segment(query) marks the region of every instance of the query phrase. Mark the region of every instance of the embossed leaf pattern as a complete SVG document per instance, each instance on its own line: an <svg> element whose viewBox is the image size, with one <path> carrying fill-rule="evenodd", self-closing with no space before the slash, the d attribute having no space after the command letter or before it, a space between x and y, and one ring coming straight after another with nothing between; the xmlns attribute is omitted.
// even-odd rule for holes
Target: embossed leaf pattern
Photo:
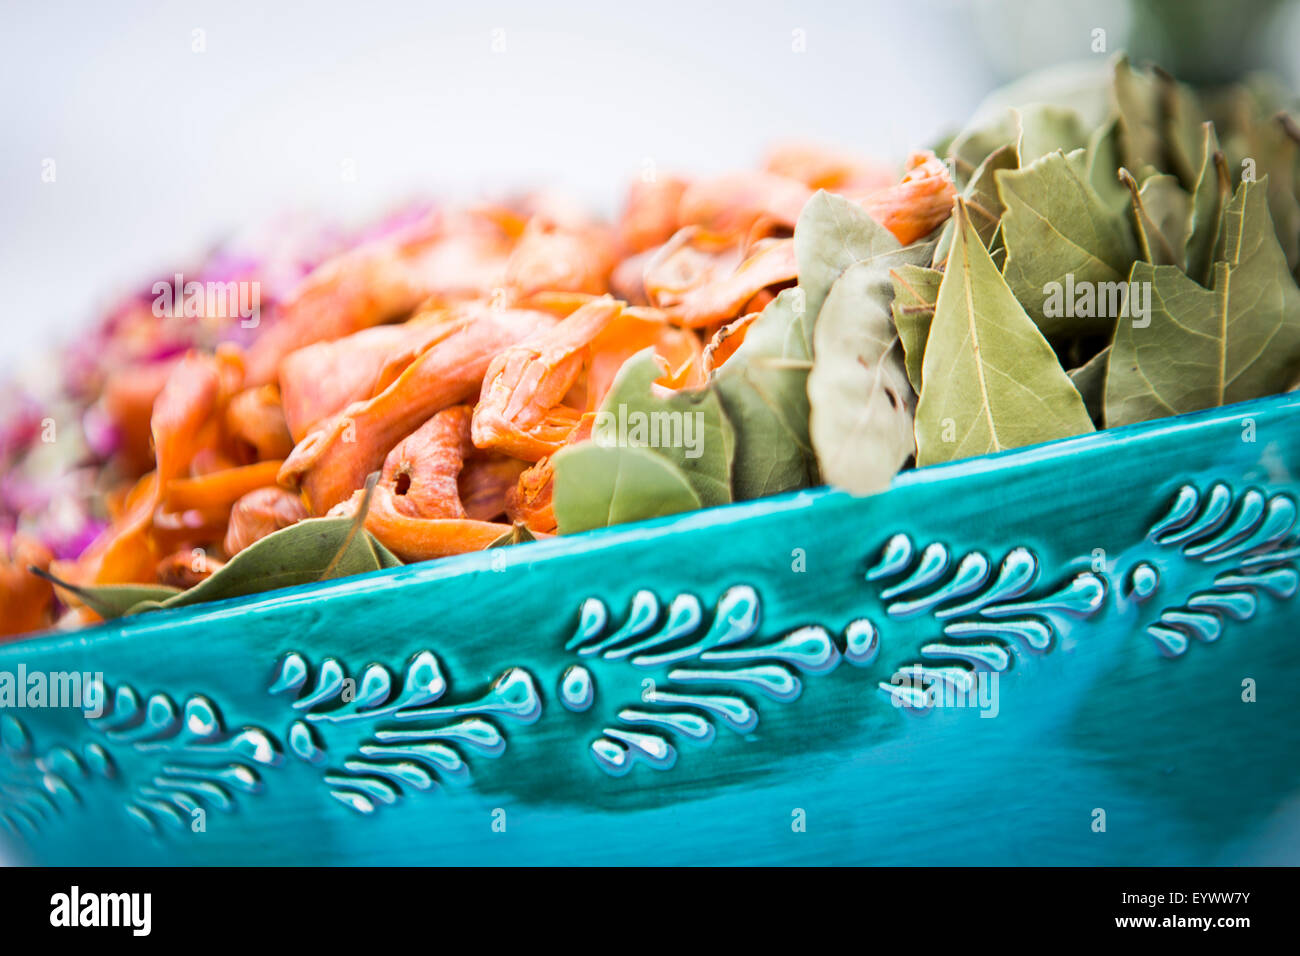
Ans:
<svg viewBox="0 0 1300 956"><path fill-rule="evenodd" d="M1131 321L1120 322L1109 360L1106 393L1106 424L1118 425L1235 402L1285 390L1300 360L1300 295L1275 234L1268 210L1266 184L1243 182L1225 213L1222 246L1226 260L1215 263L1213 289L1204 289L1175 267L1135 263L1131 280L1151 285L1150 327L1139 327Z"/></svg>
<svg viewBox="0 0 1300 956"><path fill-rule="evenodd" d="M958 232L941 287L923 363L924 382L944 382L943 389L924 388L916 410L917 464L925 465L1057 439L1094 430L1083 404L1052 350L1002 278L975 230L963 203L958 202Z"/></svg>

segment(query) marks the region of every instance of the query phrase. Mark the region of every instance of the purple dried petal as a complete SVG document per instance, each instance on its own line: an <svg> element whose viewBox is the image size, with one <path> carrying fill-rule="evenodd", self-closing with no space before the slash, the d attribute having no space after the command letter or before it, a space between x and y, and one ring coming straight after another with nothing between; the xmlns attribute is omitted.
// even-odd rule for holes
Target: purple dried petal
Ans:
<svg viewBox="0 0 1300 956"><path fill-rule="evenodd" d="M359 232L353 239L353 245L360 245L364 243L393 236L431 216L436 210L435 204L427 201L417 201L403 207Z"/></svg>
<svg viewBox="0 0 1300 956"><path fill-rule="evenodd" d="M40 511L48 505L51 499L52 492L48 483L35 480L18 471L12 471L0 478L0 503L8 513L17 514Z"/></svg>
<svg viewBox="0 0 1300 956"><path fill-rule="evenodd" d="M11 459L23 453L37 440L40 430L41 417L40 410L30 398L24 397L20 402L20 406L9 411L0 423L0 461Z"/></svg>
<svg viewBox="0 0 1300 956"><path fill-rule="evenodd" d="M121 445L122 435L119 427L98 403L89 407L83 415L82 424L83 432L87 445L95 456L102 460L111 457Z"/></svg>
<svg viewBox="0 0 1300 956"><path fill-rule="evenodd" d="M139 358L144 362L161 362L182 355L192 347L194 343L190 341L171 340L159 343Z"/></svg>
<svg viewBox="0 0 1300 956"><path fill-rule="evenodd" d="M87 515L78 527L58 533L48 532L42 538L56 558L63 560L75 560L110 526L107 521Z"/></svg>

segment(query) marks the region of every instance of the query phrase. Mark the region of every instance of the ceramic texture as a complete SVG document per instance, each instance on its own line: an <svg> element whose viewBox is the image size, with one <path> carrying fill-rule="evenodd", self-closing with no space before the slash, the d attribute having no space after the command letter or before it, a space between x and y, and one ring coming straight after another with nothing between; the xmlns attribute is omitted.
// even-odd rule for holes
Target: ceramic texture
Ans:
<svg viewBox="0 0 1300 956"><path fill-rule="evenodd" d="M901 475L888 492L865 499L819 490L188 609L0 646L0 673L88 673L99 717L71 707L0 710L0 840L9 859L46 864L606 864L1212 864L1300 862L1300 634L1297 629L1300 396L1288 395Z"/></svg>

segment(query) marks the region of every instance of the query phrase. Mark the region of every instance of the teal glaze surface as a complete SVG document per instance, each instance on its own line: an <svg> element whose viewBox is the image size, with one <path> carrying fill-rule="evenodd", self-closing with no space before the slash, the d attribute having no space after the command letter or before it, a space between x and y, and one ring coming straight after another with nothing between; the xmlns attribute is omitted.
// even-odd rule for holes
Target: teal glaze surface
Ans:
<svg viewBox="0 0 1300 956"><path fill-rule="evenodd" d="M105 712L25 708L0 710L0 856L41 864L537 863L1218 864L1300 862L1300 632L1297 627L1300 396L1289 395L905 474L885 493L861 500L825 489L184 610L0 646L0 672L93 672ZM950 706L972 686L990 693L989 706Z"/></svg>

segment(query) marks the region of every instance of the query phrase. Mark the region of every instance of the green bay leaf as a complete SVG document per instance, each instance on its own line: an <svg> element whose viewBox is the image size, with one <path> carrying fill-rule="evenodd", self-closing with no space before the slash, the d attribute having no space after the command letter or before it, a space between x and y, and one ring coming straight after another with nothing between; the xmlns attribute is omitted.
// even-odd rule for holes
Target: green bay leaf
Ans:
<svg viewBox="0 0 1300 956"><path fill-rule="evenodd" d="M653 393L653 383L662 373L650 348L633 356L624 363L601 407L592 436L592 440L607 447L618 447L625 439L637 440L635 429L639 426L646 431L641 440L649 443L651 451L664 457L681 470L705 508L732 501L732 470L736 441L735 432L714 389L679 390L661 398Z"/></svg>
<svg viewBox="0 0 1300 956"><path fill-rule="evenodd" d="M894 289L894 298L891 306L896 329L905 352L905 369L912 388L919 395L922 387L924 348L929 335L943 272L914 265L903 265L891 272Z"/></svg>
<svg viewBox="0 0 1300 956"><path fill-rule="evenodd" d="M901 244L886 228L878 223L857 203L835 194L819 190L805 205L795 226L794 243L798 274L798 287L802 293L802 306L797 327L805 336L807 354L811 356L811 331L823 302L833 283L849 265L901 248Z"/></svg>
<svg viewBox="0 0 1300 956"><path fill-rule="evenodd" d="M814 333L815 359L807 381L810 410L810 434L824 481L858 495L882 491L915 450L912 422L915 399L904 367L904 356L892 315L893 282L890 270L929 261L928 249L921 244L853 264L835 282L821 310Z"/></svg>
<svg viewBox="0 0 1300 956"><path fill-rule="evenodd" d="M1201 162L1193 194L1183 255L1184 271L1197 283L1208 286L1211 281L1215 250L1218 245L1223 223L1223 213L1231 197L1230 182L1225 160L1219 146L1213 123L1208 122L1203 125Z"/></svg>
<svg viewBox="0 0 1300 956"><path fill-rule="evenodd" d="M923 363L924 383L916 413L917 463L923 466L1057 439L1094 430L1087 411L1048 343L1013 294L978 237L963 203L958 206L958 231L940 289Z"/></svg>
<svg viewBox="0 0 1300 956"><path fill-rule="evenodd" d="M631 447L608 448L589 441L563 448L553 458L556 475L554 498L554 508L560 535L568 534L699 509L702 503L683 473L668 460L648 449Z"/></svg>
<svg viewBox="0 0 1300 956"><path fill-rule="evenodd" d="M1175 267L1134 263L1131 280L1151 289L1149 325L1125 319L1117 329L1108 367L1105 407L1107 425L1114 426L1251 399L1285 390L1300 359L1300 294L1271 224L1266 183L1242 182L1225 212L1221 244L1226 259L1213 265L1213 288L1205 289Z"/></svg>
<svg viewBox="0 0 1300 956"><path fill-rule="evenodd" d="M1164 174L1152 174L1139 187L1127 170L1121 170L1121 175L1132 196L1131 210L1140 254L1145 261L1155 264L1175 265L1181 262L1192 198L1183 190L1176 176Z"/></svg>
<svg viewBox="0 0 1300 956"><path fill-rule="evenodd" d="M230 598L369 572L388 565L380 560L375 541L368 532L353 533L355 525L352 517L325 517L306 519L267 535L241 551L216 572L198 584L163 602L164 607L186 606L208 601Z"/></svg>
<svg viewBox="0 0 1300 956"><path fill-rule="evenodd" d="M801 290L783 289L749 328L744 342L719 370L711 384L736 435L732 474L732 496L737 500L747 500L814 485L820 480L808 430L807 374L812 361L811 338L804 339Z"/></svg>
<svg viewBox="0 0 1300 956"><path fill-rule="evenodd" d="M134 613L136 606L144 602L163 601L181 593L180 589L164 585L148 584L120 584L79 586L66 582L49 572L32 566L30 571L74 596L106 621Z"/></svg>
<svg viewBox="0 0 1300 956"><path fill-rule="evenodd" d="M1050 283L1065 284L1070 274L1075 284L1123 281L1138 250L1130 227L1122 214L1106 206L1070 160L1060 152L1043 157L1024 169L998 172L999 191L1006 209L999 229L1007 252L1003 273L1009 286L1046 335L1098 332L1098 319L1046 314Z"/></svg>
<svg viewBox="0 0 1300 956"><path fill-rule="evenodd" d="M1000 147L984 159L962 192L973 221L982 240L990 247L997 233L1004 209L996 182L996 173L1000 170L1019 169L1020 157L1016 144L1008 144ZM931 262L932 268L942 268L947 259L955 226L953 220L949 219L942 228Z"/></svg>

